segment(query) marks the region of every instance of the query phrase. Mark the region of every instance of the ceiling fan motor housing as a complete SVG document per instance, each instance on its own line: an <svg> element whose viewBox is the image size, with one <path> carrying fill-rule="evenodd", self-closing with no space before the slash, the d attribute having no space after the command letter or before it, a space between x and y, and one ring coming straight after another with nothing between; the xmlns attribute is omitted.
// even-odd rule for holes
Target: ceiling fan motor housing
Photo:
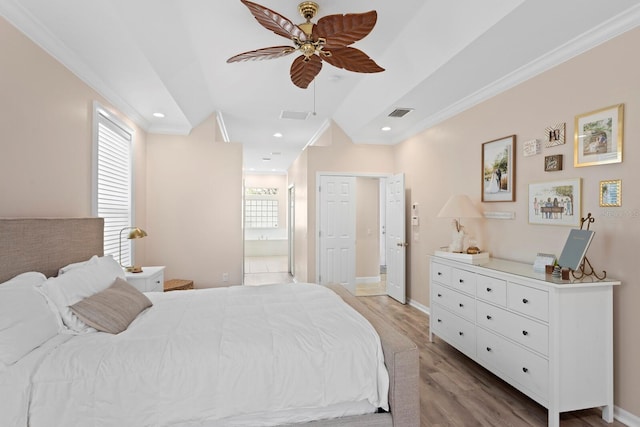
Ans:
<svg viewBox="0 0 640 427"><path fill-rule="evenodd" d="M312 1L305 1L300 3L298 7L299 12L303 18L309 21L316 16L319 9L319 5Z"/></svg>

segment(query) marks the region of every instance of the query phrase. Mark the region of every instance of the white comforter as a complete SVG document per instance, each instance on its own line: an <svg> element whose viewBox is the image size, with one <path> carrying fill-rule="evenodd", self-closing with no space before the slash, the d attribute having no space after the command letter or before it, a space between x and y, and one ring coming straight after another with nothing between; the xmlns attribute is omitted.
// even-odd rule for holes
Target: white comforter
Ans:
<svg viewBox="0 0 640 427"><path fill-rule="evenodd" d="M147 294L155 305L139 316L126 331L118 335L99 333L76 336L57 346L39 365L32 377L29 427L208 425L272 425L281 423L307 421L317 417L365 413L379 407L387 409L388 378L378 335L366 320L331 291L318 285L293 284L256 287L235 287L193 291Z"/></svg>

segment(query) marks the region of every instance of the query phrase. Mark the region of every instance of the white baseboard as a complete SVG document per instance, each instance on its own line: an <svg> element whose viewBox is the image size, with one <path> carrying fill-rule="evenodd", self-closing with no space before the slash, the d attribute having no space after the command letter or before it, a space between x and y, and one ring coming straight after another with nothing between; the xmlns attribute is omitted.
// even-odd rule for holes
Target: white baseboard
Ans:
<svg viewBox="0 0 640 427"><path fill-rule="evenodd" d="M356 284L379 283L381 280L380 276L374 276L372 277L356 277Z"/></svg>
<svg viewBox="0 0 640 427"><path fill-rule="evenodd" d="M410 299L409 301L409 305L421 311L427 315L430 315L429 307L426 306L414 300Z"/></svg>
<svg viewBox="0 0 640 427"><path fill-rule="evenodd" d="M614 418L618 421L630 427L640 427L640 417L637 416L615 405L614 410Z"/></svg>

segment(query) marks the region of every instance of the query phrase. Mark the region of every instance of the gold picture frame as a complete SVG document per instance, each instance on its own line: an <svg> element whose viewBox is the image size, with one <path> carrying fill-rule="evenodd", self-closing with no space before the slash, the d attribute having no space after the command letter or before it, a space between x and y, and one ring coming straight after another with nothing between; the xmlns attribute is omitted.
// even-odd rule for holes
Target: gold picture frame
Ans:
<svg viewBox="0 0 640 427"><path fill-rule="evenodd" d="M574 144L574 167L589 166L622 162L623 134L623 122L624 104L619 104L582 114L575 117Z"/></svg>
<svg viewBox="0 0 640 427"><path fill-rule="evenodd" d="M515 145L516 135L512 135L487 142L482 144L481 175L481 202L511 202L515 201L515 179L516 175L515 170Z"/></svg>
<svg viewBox="0 0 640 427"><path fill-rule="evenodd" d="M600 186L599 207L619 207L622 205L621 196L621 180L605 180L600 182Z"/></svg>

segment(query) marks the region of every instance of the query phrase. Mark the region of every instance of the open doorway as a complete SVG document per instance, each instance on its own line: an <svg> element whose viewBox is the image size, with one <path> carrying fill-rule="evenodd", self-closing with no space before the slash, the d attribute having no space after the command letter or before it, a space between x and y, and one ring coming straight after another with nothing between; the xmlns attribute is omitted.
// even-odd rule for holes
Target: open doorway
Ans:
<svg viewBox="0 0 640 427"><path fill-rule="evenodd" d="M387 295L386 264L386 233L385 226L386 220L385 216L386 178L382 177L356 177L356 281L355 296L362 296Z"/></svg>
<svg viewBox="0 0 640 427"><path fill-rule="evenodd" d="M251 286L278 283L288 283L293 281L292 276L289 272L289 243L287 223L287 202L288 192L286 175L270 175L256 174L245 176L244 209L244 284Z"/></svg>

